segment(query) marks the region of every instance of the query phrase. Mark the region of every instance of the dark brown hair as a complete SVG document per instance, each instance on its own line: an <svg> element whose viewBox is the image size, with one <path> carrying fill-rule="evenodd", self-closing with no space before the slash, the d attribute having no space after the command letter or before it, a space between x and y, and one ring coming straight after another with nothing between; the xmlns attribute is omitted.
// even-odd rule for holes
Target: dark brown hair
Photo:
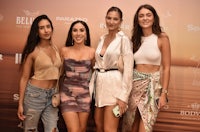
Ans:
<svg viewBox="0 0 200 132"><path fill-rule="evenodd" d="M114 11L118 12L121 20L123 20L123 14L121 10L117 7L112 6L112 7L109 8L106 14L106 16L109 12Z"/></svg>
<svg viewBox="0 0 200 132"><path fill-rule="evenodd" d="M160 35L162 31L160 26L160 22L159 17L156 11L152 6L148 4L143 4L145 5L141 5L137 10L135 14L133 24L132 35L131 40L133 43L133 53L134 53L140 48L141 44L141 36L143 36L142 28L140 26L138 21L138 17L139 11L143 8L150 10L153 14L154 18L154 22L152 28L153 33L157 35Z"/></svg>

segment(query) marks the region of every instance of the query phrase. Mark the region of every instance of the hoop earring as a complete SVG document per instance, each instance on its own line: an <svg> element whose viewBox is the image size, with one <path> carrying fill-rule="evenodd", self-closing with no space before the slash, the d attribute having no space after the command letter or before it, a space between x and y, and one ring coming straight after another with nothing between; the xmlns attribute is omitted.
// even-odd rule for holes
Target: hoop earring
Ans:
<svg viewBox="0 0 200 132"><path fill-rule="evenodd" d="M74 40L72 40L72 47L74 44Z"/></svg>

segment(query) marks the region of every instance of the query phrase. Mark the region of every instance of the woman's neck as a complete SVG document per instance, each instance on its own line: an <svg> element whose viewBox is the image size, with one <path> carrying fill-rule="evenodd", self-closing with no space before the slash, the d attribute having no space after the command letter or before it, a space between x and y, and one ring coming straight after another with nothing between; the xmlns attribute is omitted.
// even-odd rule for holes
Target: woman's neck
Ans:
<svg viewBox="0 0 200 132"><path fill-rule="evenodd" d="M81 43L77 44L74 44L73 47L78 50L79 50L85 47L84 43L79 44Z"/></svg>
<svg viewBox="0 0 200 132"><path fill-rule="evenodd" d="M37 45L43 48L47 48L51 46L51 43L41 43L41 42Z"/></svg>
<svg viewBox="0 0 200 132"><path fill-rule="evenodd" d="M116 37L114 36L120 31L118 30L109 30L108 32L108 36L112 37Z"/></svg>
<svg viewBox="0 0 200 132"><path fill-rule="evenodd" d="M43 47L43 48L51 46L51 42L49 40L47 41L42 40L44 41L40 41L38 45L41 47Z"/></svg>
<svg viewBox="0 0 200 132"><path fill-rule="evenodd" d="M143 36L146 37L152 35L150 34L154 34L153 33L152 29L144 29L142 30L143 32Z"/></svg>

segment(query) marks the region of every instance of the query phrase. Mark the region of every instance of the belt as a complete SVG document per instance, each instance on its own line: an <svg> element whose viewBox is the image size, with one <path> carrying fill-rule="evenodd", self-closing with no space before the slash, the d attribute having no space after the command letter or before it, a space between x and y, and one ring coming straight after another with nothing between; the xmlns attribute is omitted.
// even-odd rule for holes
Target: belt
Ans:
<svg viewBox="0 0 200 132"><path fill-rule="evenodd" d="M117 68L107 69L102 69L96 68L98 69L94 69L97 70L97 71L102 73L105 72L115 70L119 70Z"/></svg>

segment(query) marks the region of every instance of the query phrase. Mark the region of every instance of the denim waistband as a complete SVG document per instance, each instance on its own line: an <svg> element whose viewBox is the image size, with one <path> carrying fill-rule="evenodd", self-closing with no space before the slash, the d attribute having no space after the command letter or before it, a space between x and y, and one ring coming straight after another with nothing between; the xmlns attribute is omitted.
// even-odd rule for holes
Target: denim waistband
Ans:
<svg viewBox="0 0 200 132"><path fill-rule="evenodd" d="M47 89L35 86L30 83L30 80L27 85L28 87L34 90L45 92L51 91L56 89L54 87L52 88Z"/></svg>

